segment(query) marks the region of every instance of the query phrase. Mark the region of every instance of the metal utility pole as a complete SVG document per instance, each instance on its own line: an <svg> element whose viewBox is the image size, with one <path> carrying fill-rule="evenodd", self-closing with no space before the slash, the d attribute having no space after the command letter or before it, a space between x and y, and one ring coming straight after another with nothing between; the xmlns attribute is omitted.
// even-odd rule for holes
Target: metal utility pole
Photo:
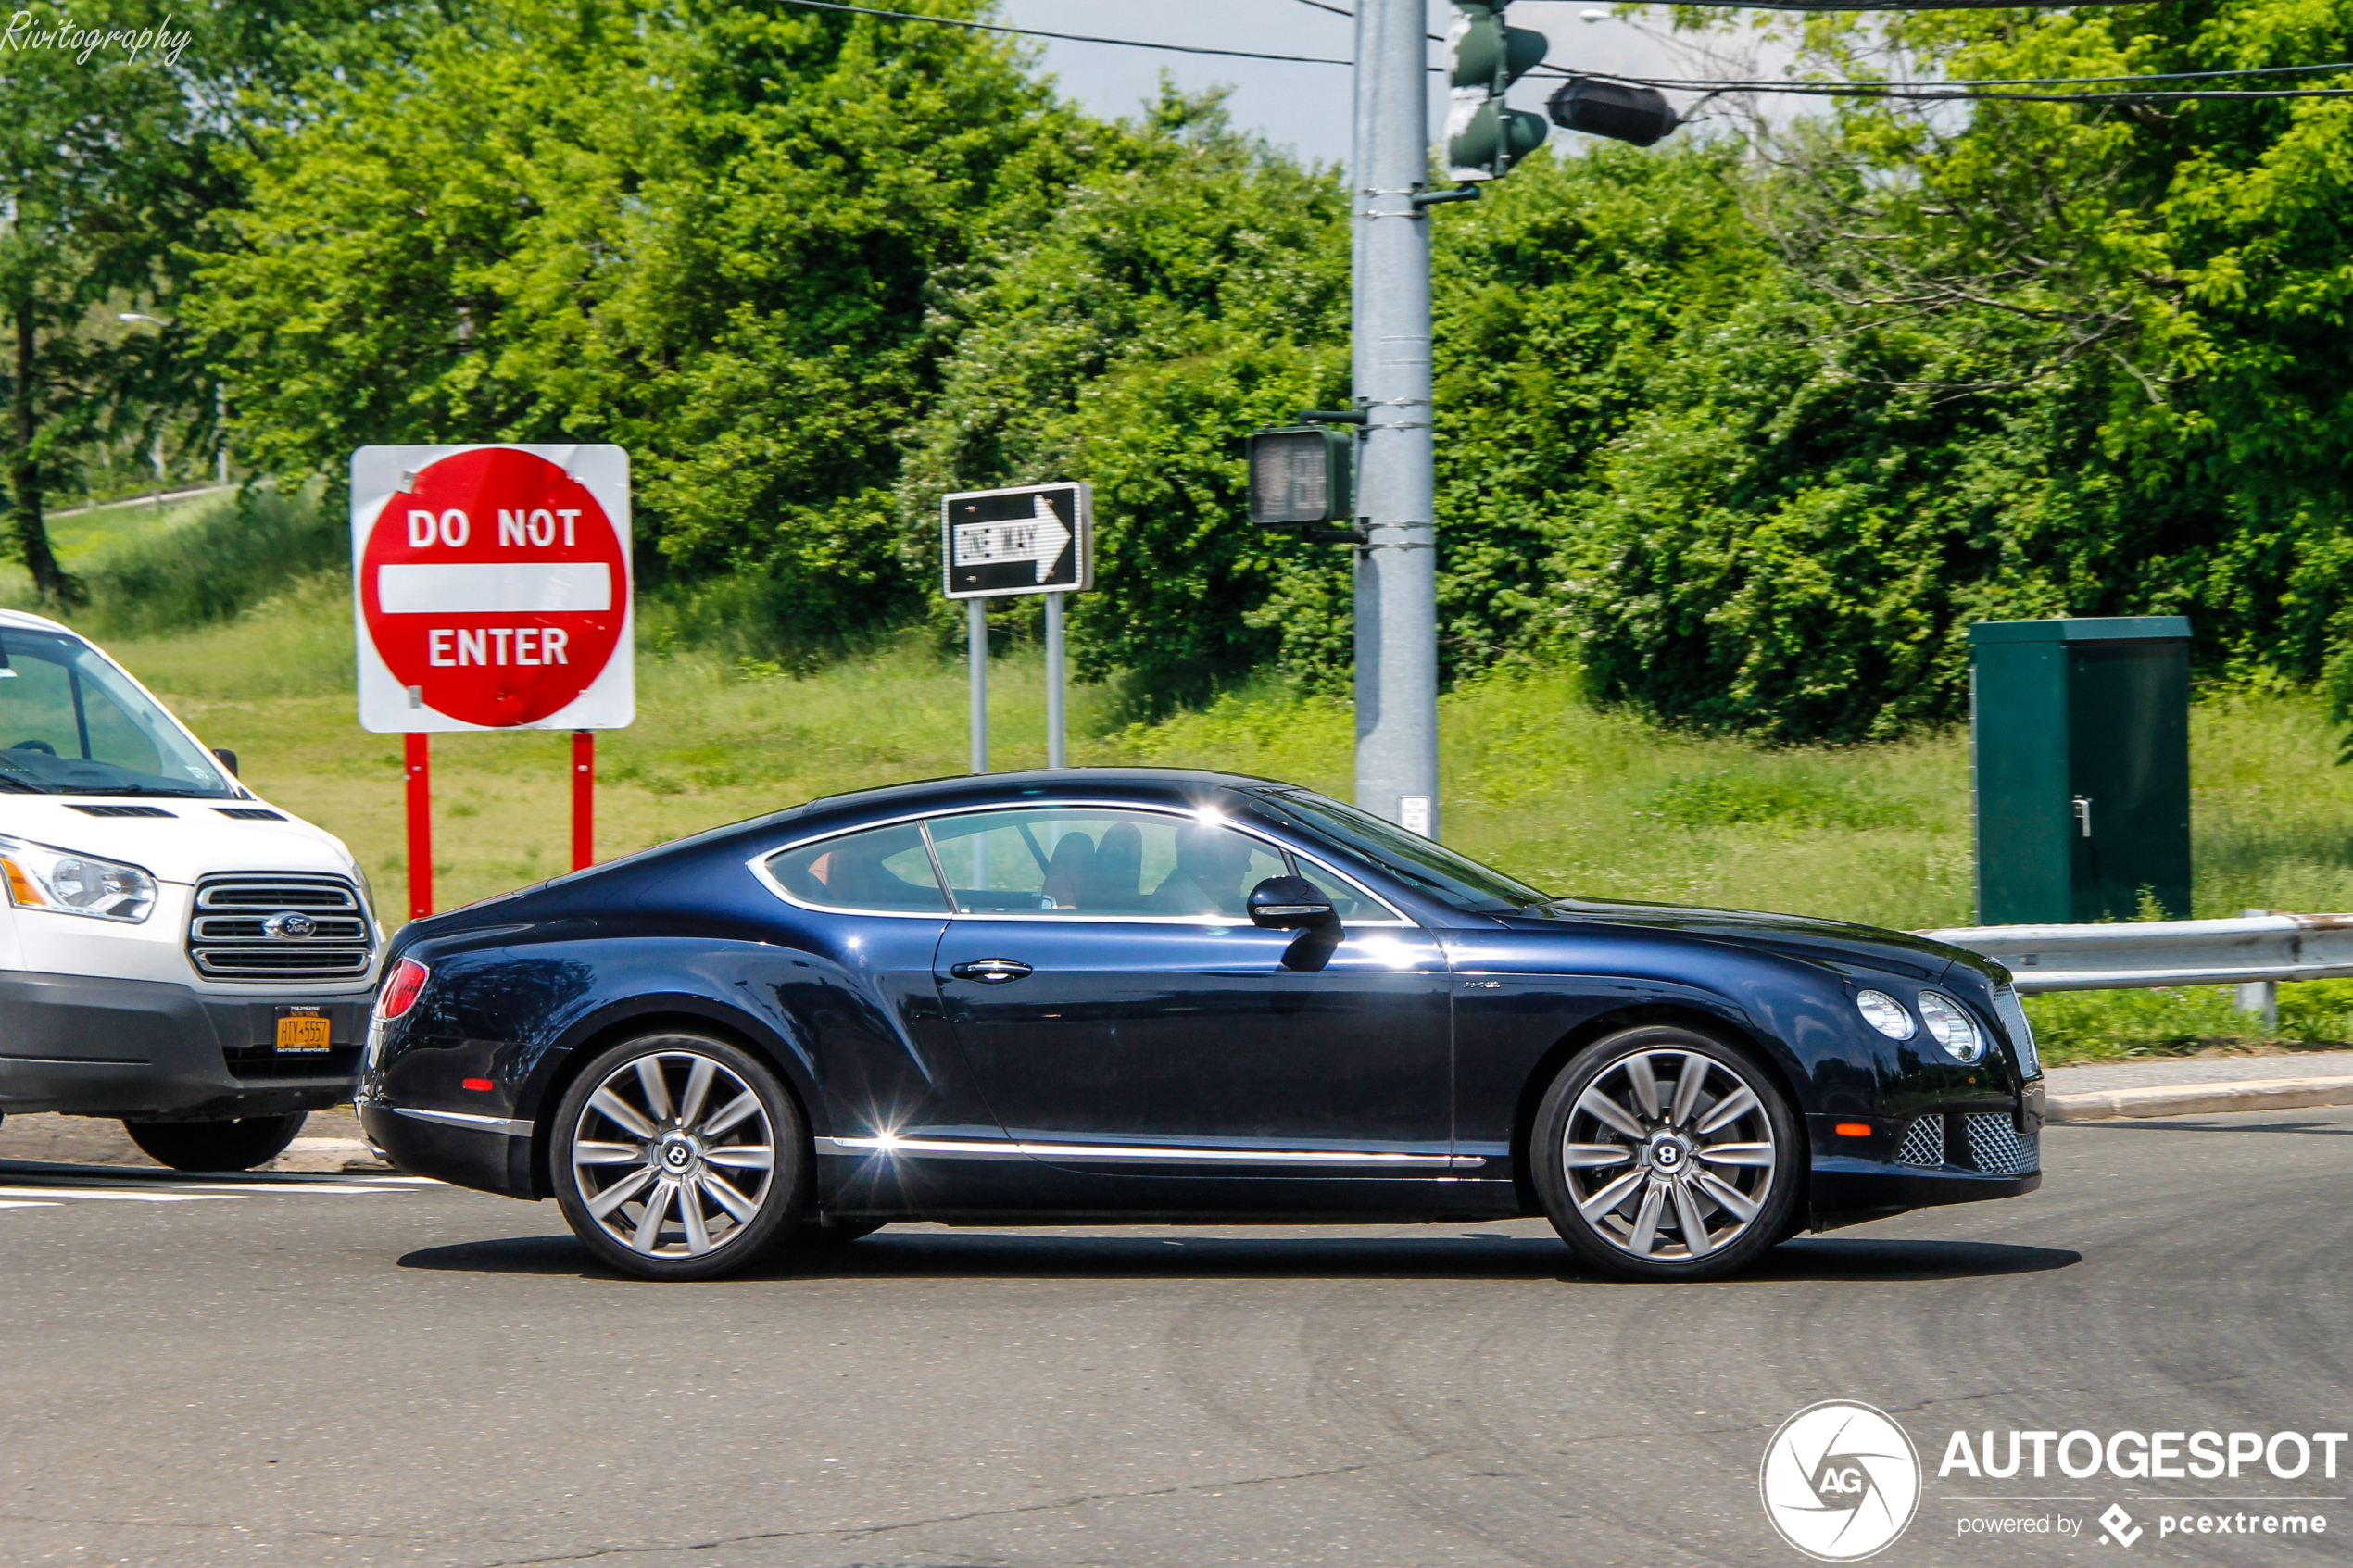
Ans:
<svg viewBox="0 0 2353 1568"><path fill-rule="evenodd" d="M1047 686L1047 767L1060 770L1067 765L1065 707L1063 593L1051 593L1043 596L1045 671Z"/></svg>
<svg viewBox="0 0 2353 1568"><path fill-rule="evenodd" d="M985 605L980 598L967 599L968 665L971 772L978 774L989 771L988 684L988 634Z"/></svg>
<svg viewBox="0 0 2353 1568"><path fill-rule="evenodd" d="M1355 549L1356 803L1378 816L1433 837L1438 835L1437 692L1429 219L1414 198L1425 184L1428 165L1425 0L1361 0L1356 8L1354 67L1353 375L1356 402L1366 410L1358 479L1358 509L1365 523L1365 541Z"/></svg>

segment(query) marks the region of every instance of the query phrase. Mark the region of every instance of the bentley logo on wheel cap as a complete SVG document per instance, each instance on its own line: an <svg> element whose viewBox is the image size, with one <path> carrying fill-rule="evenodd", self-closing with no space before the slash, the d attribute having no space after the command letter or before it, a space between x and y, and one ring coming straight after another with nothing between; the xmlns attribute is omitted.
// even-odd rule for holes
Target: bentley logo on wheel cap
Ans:
<svg viewBox="0 0 2353 1568"><path fill-rule="evenodd" d="M293 939L307 938L316 935L319 923L312 915L298 911L285 911L270 916L263 923L263 931L271 937Z"/></svg>

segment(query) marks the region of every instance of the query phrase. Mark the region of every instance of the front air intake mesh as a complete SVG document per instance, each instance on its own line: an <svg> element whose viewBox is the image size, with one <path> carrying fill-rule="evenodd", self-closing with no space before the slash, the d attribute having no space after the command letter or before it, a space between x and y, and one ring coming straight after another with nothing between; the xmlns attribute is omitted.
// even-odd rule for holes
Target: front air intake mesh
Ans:
<svg viewBox="0 0 2353 1568"><path fill-rule="evenodd" d="M1906 1131L1897 1149L1896 1160L1898 1163L1916 1167L1933 1168L1944 1164L1944 1135L1942 1116L1927 1115L1916 1119Z"/></svg>
<svg viewBox="0 0 2353 1568"><path fill-rule="evenodd" d="M1963 1116L1964 1130L1972 1165L1982 1173L2004 1175L2022 1174L2039 1171L2039 1135L2020 1135L2008 1112L1969 1112Z"/></svg>

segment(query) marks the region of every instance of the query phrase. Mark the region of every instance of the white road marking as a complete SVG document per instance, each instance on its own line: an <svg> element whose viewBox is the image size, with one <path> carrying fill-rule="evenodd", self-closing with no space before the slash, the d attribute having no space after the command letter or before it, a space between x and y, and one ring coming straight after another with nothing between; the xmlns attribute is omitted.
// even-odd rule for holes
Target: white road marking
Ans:
<svg viewBox="0 0 2353 1568"><path fill-rule="evenodd" d="M243 1177L232 1175L185 1181L138 1168L32 1166L11 1168L0 1166L0 1209L57 1208L86 1201L160 1205L214 1202L275 1196L333 1196L387 1194L442 1185L430 1178L391 1174L381 1175L308 1173L291 1179L264 1173Z"/></svg>

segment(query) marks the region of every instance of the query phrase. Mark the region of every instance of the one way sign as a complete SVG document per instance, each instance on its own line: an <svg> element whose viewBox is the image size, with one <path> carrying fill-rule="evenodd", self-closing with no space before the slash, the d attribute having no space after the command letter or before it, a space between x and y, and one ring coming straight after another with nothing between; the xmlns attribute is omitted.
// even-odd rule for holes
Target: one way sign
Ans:
<svg viewBox="0 0 2353 1568"><path fill-rule="evenodd" d="M1083 591L1092 585L1091 487L1081 482L948 495L943 501L945 596L952 599Z"/></svg>

